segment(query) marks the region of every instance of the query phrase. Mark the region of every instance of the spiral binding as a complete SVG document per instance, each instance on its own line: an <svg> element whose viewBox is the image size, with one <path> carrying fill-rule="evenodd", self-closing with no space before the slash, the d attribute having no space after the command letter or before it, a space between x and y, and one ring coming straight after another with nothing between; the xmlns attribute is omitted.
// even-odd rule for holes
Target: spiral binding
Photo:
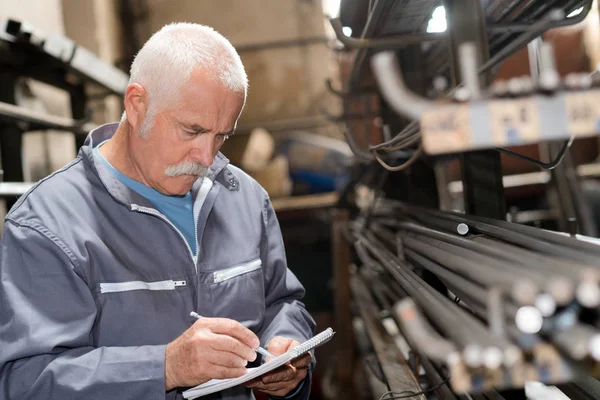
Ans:
<svg viewBox="0 0 600 400"><path fill-rule="evenodd" d="M327 328L327 329L301 344L291 350L293 353L293 358L297 357L328 341L333 337L334 333L332 328Z"/></svg>

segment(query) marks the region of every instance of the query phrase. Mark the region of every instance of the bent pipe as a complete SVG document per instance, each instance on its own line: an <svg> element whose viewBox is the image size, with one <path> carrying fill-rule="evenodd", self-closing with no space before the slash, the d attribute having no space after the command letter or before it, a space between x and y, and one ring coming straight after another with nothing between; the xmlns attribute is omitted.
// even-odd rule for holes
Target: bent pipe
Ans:
<svg viewBox="0 0 600 400"><path fill-rule="evenodd" d="M399 114L411 119L419 119L424 112L431 110L435 107L435 102L427 100L420 96L413 93L406 87L402 73L394 52L382 52L374 55L371 59L371 63L376 80L382 95L391 107Z"/></svg>

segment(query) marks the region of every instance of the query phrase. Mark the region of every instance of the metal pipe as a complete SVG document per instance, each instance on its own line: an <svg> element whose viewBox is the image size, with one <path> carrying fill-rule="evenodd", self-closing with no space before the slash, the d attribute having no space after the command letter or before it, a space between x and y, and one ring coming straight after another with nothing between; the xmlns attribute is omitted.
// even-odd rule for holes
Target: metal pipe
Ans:
<svg viewBox="0 0 600 400"><path fill-rule="evenodd" d="M495 242L483 237L476 237L472 239L463 238L437 231L409 222L401 222L397 225L402 229L423 235L467 249L482 255L486 254L492 257L497 261L503 259L523 270L527 268L536 270L536 276L532 278L543 282L545 289L550 292L555 300L560 304L566 304L573 299L575 292L575 286L573 280L576 279L576 274L570 274L568 269L549 258L540 256L522 249L499 242Z"/></svg>
<svg viewBox="0 0 600 400"><path fill-rule="evenodd" d="M553 26L553 24L560 20L564 19L565 15L564 11L558 9L551 11L540 21L531 25L530 31L524 33L499 51L480 67L478 71L480 74L485 73L526 44L545 31Z"/></svg>
<svg viewBox="0 0 600 400"><path fill-rule="evenodd" d="M527 32L533 29L531 24L517 23L510 23L508 24L500 24L488 25L488 32L493 33L502 33L523 32ZM591 7L592 1L586 1L581 3L584 9L579 15L572 17L563 19L554 23L550 25L545 29L553 29L557 28L576 24L582 21L587 15Z"/></svg>
<svg viewBox="0 0 600 400"><path fill-rule="evenodd" d="M403 76L394 52L382 52L375 55L371 58L371 63L375 77L382 95L394 110L398 113L412 119L419 119L424 112L432 110L437 104L413 93L405 85Z"/></svg>
<svg viewBox="0 0 600 400"><path fill-rule="evenodd" d="M441 337L432 329L428 327L428 322L421 315L414 301L409 297L398 302L394 307L394 314L400 325L411 343L415 345L418 351L423 353L427 357L449 364L455 363L460 360L460 356L454 344Z"/></svg>
<svg viewBox="0 0 600 400"><path fill-rule="evenodd" d="M409 284L416 294L411 294L415 297L421 297L421 301L428 302L433 308L437 300L438 306L436 307L444 306L457 309L453 312L453 321L456 322L456 318L460 319L460 324L461 328L453 327L454 332L463 328L468 328L468 334L464 331L462 336L453 339L463 342L463 354L467 363L472 366L476 366L483 362L489 368L495 368L503 362L503 355L501 348L510 346L509 343L498 338L491 340L490 332L478 321L459 307L452 305L449 299L443 296L430 286L425 283L409 269L401 268L398 259L394 257L385 249L370 242L364 236L363 238L369 243L365 243L369 249L389 270L392 275L399 273L404 275L404 278L411 282ZM436 318L444 318L447 316L438 314L439 308L434 311ZM420 287L420 290L414 290L416 287ZM454 324L450 322L451 327ZM396 264L396 268L392 267ZM369 236L369 233L364 234Z"/></svg>
<svg viewBox="0 0 600 400"><path fill-rule="evenodd" d="M417 264L433 273L445 282L447 282L450 288L454 293L455 289L460 289L462 292L467 293L469 298L475 300L482 305L486 304L487 293L485 289L453 272L445 268L441 265L430 260L416 252L409 249L406 249L406 254ZM512 302L507 302L504 308L506 317L513 320L518 309ZM485 314L481 316L485 318Z"/></svg>
<svg viewBox="0 0 600 400"><path fill-rule="evenodd" d="M560 76L556 68L554 53L552 45L543 41L540 46L539 61L539 67L540 71L538 84L543 90L552 91L556 90L559 87L561 80Z"/></svg>
<svg viewBox="0 0 600 400"><path fill-rule="evenodd" d="M464 87L469 91L469 100L479 100L481 97L481 90L478 72L478 51L475 43L469 42L460 44L459 49L459 61L461 77Z"/></svg>
<svg viewBox="0 0 600 400"><path fill-rule="evenodd" d="M457 222L445 220L437 218L432 218L425 214L411 213L411 217L425 224L445 232L456 234L463 236L469 233L469 227L467 223L463 222Z"/></svg>
<svg viewBox="0 0 600 400"><path fill-rule="evenodd" d="M477 220L519 233L561 246L567 247L588 253L596 257L600 257L600 247L599 245L577 239L571 236L532 227L525 225L508 222L507 221L495 220L483 217L468 216L468 218ZM591 262L593 259L589 259Z"/></svg>
<svg viewBox="0 0 600 400"><path fill-rule="evenodd" d="M354 38L346 36L343 31L343 27L339 18L330 18L329 20L338 40L346 47L350 49L374 49L387 50L398 49L412 44L416 44L429 41L435 41L444 37L445 33L427 33L405 34L400 36L380 39Z"/></svg>
<svg viewBox="0 0 600 400"><path fill-rule="evenodd" d="M536 285L532 282L522 282L518 285L519 281L518 276L511 275L495 269L486 270L482 270L479 264L470 260L442 250L429 243L425 243L407 235L404 239L404 245L424 255L428 258L451 269L463 275L488 287L495 286L499 286L508 293L510 293L518 304L532 304L538 291ZM514 291L515 286L522 286L521 291Z"/></svg>
<svg viewBox="0 0 600 400"><path fill-rule="evenodd" d="M451 311L451 304L449 299L445 302L440 302L439 298L435 296L427 296L427 291L426 284L421 282L420 278L416 277L410 275L407 270L391 260L379 249L370 241L363 237L363 241L365 245L379 260L392 276L403 288L412 297L418 300L427 313L431 316L444 332L463 348L475 342L477 338L472 331L464 326L457 325ZM420 288L424 290L418 290Z"/></svg>
<svg viewBox="0 0 600 400"><path fill-rule="evenodd" d="M591 265L595 265L597 261L597 256L593 257L588 254L577 251L574 247L581 249L582 242L573 246L557 246L559 240L566 240L564 239L576 240L576 239L564 237L561 239L555 238L554 243L548 243L545 239L541 239L540 236L546 236L550 232L542 233L543 231L534 228L493 219L469 215L465 215L456 213L447 213L434 210L418 208L431 215L457 222L466 222L472 228L480 232L517 245L523 247L527 247L540 252L553 255L562 258L569 258ZM529 232L525 233L525 230L529 231L533 230L537 232ZM587 246L592 244L586 243L582 246Z"/></svg>
<svg viewBox="0 0 600 400"><path fill-rule="evenodd" d="M7 120L19 122L28 122L40 127L43 129L53 129L66 131L81 135L87 135L91 130L95 129L97 125L87 122L82 123L73 119L56 116L40 113L4 102L0 102L0 118Z"/></svg>
<svg viewBox="0 0 600 400"><path fill-rule="evenodd" d="M558 332L551 335L554 343L571 358L575 360L581 360L591 354L597 355L600 353L597 347L599 345L598 338L600 337L600 333L591 327L581 324L576 324L569 328Z"/></svg>
<svg viewBox="0 0 600 400"><path fill-rule="evenodd" d="M308 46L316 44L327 44L330 40L326 37L307 37L309 38L304 38L284 40L251 44L243 44L234 46L238 53L284 48L285 49L289 49L293 47L301 47Z"/></svg>

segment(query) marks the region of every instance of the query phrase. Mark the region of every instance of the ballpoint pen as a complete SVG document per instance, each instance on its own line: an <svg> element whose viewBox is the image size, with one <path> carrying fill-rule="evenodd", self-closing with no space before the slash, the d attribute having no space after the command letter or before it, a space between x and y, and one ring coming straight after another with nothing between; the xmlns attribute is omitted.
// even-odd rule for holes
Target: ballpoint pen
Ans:
<svg viewBox="0 0 600 400"><path fill-rule="evenodd" d="M265 357L275 358L277 357L265 349L259 346L259 347L254 350ZM195 317L193 318L199 319L203 317L197 313L193 311L191 313L190 311L190 316Z"/></svg>

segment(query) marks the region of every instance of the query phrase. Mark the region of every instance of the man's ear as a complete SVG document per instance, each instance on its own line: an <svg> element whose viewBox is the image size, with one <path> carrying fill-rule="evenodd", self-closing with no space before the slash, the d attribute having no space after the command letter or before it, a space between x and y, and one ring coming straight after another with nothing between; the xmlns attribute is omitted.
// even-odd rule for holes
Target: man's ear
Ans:
<svg viewBox="0 0 600 400"><path fill-rule="evenodd" d="M133 83L128 86L124 98L124 106L126 111L127 119L132 128L137 131L140 128L148 110L148 96L144 87L137 83Z"/></svg>

